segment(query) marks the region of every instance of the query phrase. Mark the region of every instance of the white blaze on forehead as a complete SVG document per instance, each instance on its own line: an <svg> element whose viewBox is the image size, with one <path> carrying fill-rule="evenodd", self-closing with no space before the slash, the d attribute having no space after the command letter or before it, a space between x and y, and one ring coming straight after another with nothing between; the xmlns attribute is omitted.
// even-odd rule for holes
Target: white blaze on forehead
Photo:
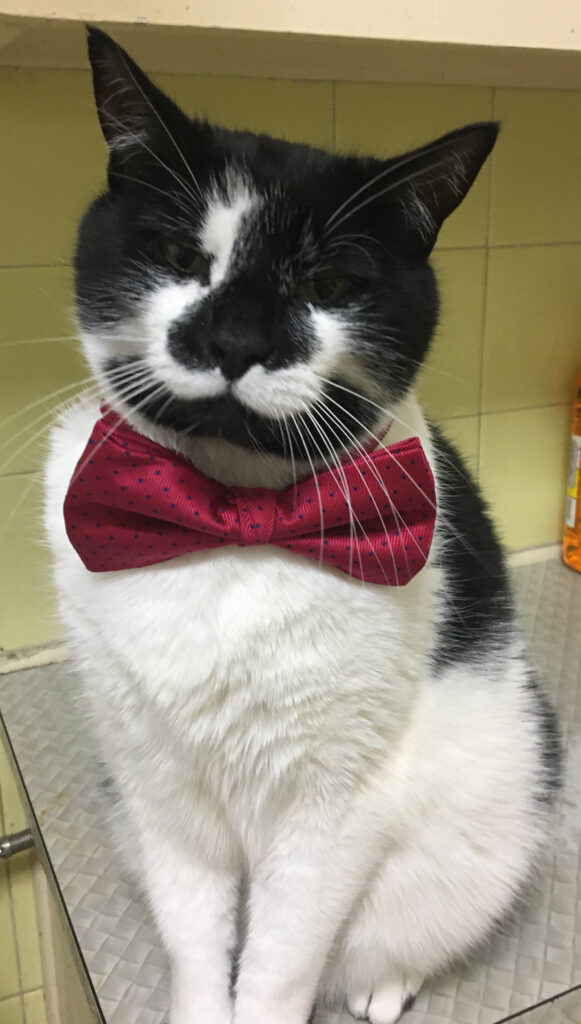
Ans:
<svg viewBox="0 0 581 1024"><path fill-rule="evenodd" d="M243 220L258 203L258 197L250 192L246 184L241 179L229 185L226 196L216 193L209 201L204 223L200 233L200 240L205 250L213 259L211 270L211 286L219 284L224 278L236 240L239 234Z"/></svg>

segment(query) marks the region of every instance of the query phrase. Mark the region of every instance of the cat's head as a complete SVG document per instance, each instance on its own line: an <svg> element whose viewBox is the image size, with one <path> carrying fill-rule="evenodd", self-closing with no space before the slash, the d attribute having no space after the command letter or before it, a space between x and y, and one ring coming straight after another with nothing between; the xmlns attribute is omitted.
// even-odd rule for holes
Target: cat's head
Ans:
<svg viewBox="0 0 581 1024"><path fill-rule="evenodd" d="M442 222L463 199L494 143L498 126L489 123L467 126L411 153L388 160L340 155L247 132L230 131L186 116L107 35L93 28L88 35L98 115L110 152L107 192L91 205L81 225L76 259L78 312L86 354L110 404L140 428L169 433L181 445L223 447L228 459L246 460L254 450L285 460L329 462L381 430L411 386L429 345L437 317L437 290L428 259Z"/></svg>

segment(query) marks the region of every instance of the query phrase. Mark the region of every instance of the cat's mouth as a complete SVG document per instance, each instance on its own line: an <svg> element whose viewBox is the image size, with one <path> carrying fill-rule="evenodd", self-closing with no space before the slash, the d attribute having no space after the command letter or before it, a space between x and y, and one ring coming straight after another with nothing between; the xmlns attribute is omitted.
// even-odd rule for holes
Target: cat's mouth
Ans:
<svg viewBox="0 0 581 1024"><path fill-rule="evenodd" d="M115 398L123 403L118 412L128 410L155 428L163 428L171 430L186 438L205 438L224 441L245 449L288 457L287 433L279 420L265 417L254 411L236 397L234 386L229 384L220 395L193 399L178 397L168 388L152 380L142 379L140 386L126 387L118 375L118 368L110 363L105 374L109 387L112 404L116 405Z"/></svg>
<svg viewBox="0 0 581 1024"><path fill-rule="evenodd" d="M154 426L172 430L184 437L211 438L263 453L289 456L292 448L300 457L307 452L314 453L317 446L310 443L297 421L312 414L311 410L322 396L322 388L309 387L304 369L294 367L269 373L261 366L253 367L241 377L230 381L216 368L190 375L196 386L182 392L141 359L125 359L113 358L100 368L107 384L107 399L122 412L136 415ZM296 434L294 441L289 441L289 428Z"/></svg>
<svg viewBox="0 0 581 1024"><path fill-rule="evenodd" d="M157 423L163 426L170 427L188 436L206 437L221 440L244 447L262 449L271 453L282 454L280 433L277 432L275 423L264 418L241 403L230 388L225 394L218 397L198 400L194 404L173 398L169 401L163 398L153 399L147 414Z"/></svg>
<svg viewBox="0 0 581 1024"><path fill-rule="evenodd" d="M274 455L289 460L334 462L337 455L372 437L379 407L341 380L326 381L323 387L312 386L300 366L289 368L289 374L280 373L267 379L259 373L254 381L251 373L222 387L219 393L192 398L178 395L166 384L162 383L141 363L134 362L136 375L127 386L127 362L112 361L104 368L109 401L141 429L144 423L176 433L183 439L204 439L223 442L262 455Z"/></svg>

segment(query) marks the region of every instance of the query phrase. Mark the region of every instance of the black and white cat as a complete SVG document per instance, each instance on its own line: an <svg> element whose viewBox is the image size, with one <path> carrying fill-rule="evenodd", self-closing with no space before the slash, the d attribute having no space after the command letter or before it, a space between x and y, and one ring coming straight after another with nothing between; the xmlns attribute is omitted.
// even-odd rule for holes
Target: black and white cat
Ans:
<svg viewBox="0 0 581 1024"><path fill-rule="evenodd" d="M337 155L247 132L232 132L185 116L105 33L91 29L88 38L98 112L110 153L108 190L91 205L81 225L76 260L77 304L84 351L108 405L144 436L186 456L199 470L227 485L275 488L379 444L419 435L436 479L438 519L428 565L404 587L375 585L279 548L226 546L127 571L89 573L66 538L61 506L72 475L99 412L86 398L69 408L54 431L47 469L47 519L61 610L105 757L122 796L126 821L137 833L136 864L173 967L170 1024L306 1024L313 1007L342 1007L375 1024L391 1024L410 1006L424 979L479 943L511 905L529 876L546 836L551 799L559 777L559 742L553 715L531 672L516 624L504 561L481 498L457 453L426 420L411 390L437 320L437 290L428 258L441 224L466 193L497 138L496 124L474 124L390 161ZM231 982L235 950L239 955L235 992Z"/></svg>

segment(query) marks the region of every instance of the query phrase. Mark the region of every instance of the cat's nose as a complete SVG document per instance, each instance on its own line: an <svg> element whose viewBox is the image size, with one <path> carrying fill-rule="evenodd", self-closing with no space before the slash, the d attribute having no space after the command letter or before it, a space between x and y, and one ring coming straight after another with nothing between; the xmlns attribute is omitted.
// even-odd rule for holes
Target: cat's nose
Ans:
<svg viewBox="0 0 581 1024"><path fill-rule="evenodd" d="M209 343L210 355L227 379L234 381L243 376L252 365L259 363L264 363L272 353L272 348L262 332L252 331L247 328L239 332L228 327L214 333Z"/></svg>

